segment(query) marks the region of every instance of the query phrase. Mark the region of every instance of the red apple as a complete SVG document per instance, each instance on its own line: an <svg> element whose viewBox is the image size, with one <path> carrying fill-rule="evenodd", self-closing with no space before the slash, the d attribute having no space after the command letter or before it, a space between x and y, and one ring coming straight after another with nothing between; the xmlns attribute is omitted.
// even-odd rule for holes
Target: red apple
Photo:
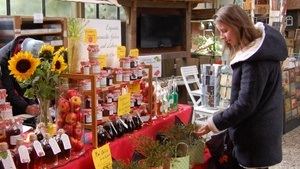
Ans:
<svg viewBox="0 0 300 169"><path fill-rule="evenodd" d="M66 123L63 127L63 128L65 131L65 132L68 136L72 136L73 132L73 125L67 124Z"/></svg>
<svg viewBox="0 0 300 169"><path fill-rule="evenodd" d="M81 140L82 137L84 133L82 123L78 122L77 122L75 127L74 125L73 132L73 137L77 139L77 140Z"/></svg>
<svg viewBox="0 0 300 169"><path fill-rule="evenodd" d="M72 147L72 150L76 151L80 151L84 148L84 144L81 140L77 140L77 139L73 137L68 137L70 138L70 142Z"/></svg>
<svg viewBox="0 0 300 169"><path fill-rule="evenodd" d="M58 101L58 108L59 112L64 113L68 112L70 109L70 104L68 100L64 98L60 98Z"/></svg>
<svg viewBox="0 0 300 169"><path fill-rule="evenodd" d="M74 96L78 96L79 94L79 92L75 89L71 89L67 91L67 96L69 99L73 97Z"/></svg>
<svg viewBox="0 0 300 169"><path fill-rule="evenodd" d="M64 124L64 120L61 118L57 118L56 123L57 127L59 128L63 128Z"/></svg>
<svg viewBox="0 0 300 169"><path fill-rule="evenodd" d="M76 123L77 119L77 115L75 114L76 113L70 112L66 114L65 121L67 124L74 125Z"/></svg>
<svg viewBox="0 0 300 169"><path fill-rule="evenodd" d="M79 122L83 122L84 118L84 116L81 110L80 110L76 112L77 118L78 123Z"/></svg>
<svg viewBox="0 0 300 169"><path fill-rule="evenodd" d="M80 107L81 103L82 105L82 100L80 96L74 96L70 98L70 103L71 107L75 110L74 111L79 107Z"/></svg>

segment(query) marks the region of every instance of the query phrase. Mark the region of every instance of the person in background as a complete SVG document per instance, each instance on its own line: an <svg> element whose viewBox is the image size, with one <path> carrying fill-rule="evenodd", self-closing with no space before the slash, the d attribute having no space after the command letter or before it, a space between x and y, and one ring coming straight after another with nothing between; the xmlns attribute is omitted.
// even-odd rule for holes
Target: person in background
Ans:
<svg viewBox="0 0 300 169"><path fill-rule="evenodd" d="M230 106L222 112L208 119L206 124L202 126L199 130L194 132L198 135L201 136L210 132L217 133L227 129L230 137L234 145L233 154L242 168L267 168L282 162L282 147L283 117L284 113L283 105L281 63L288 57L287 47L284 39L280 32L266 24L259 22L254 25L249 16L242 8L236 5L226 5L218 10L214 16L214 23L216 27L220 32L220 36L224 43L224 50L229 51L230 55L230 66L232 69L232 84Z"/></svg>
<svg viewBox="0 0 300 169"><path fill-rule="evenodd" d="M24 36L19 36L14 39L0 49L0 54L1 76L1 80L2 86L5 90L6 88L7 96L7 100L5 101L9 102L12 106L13 111L13 115L26 114L34 115L35 116L39 114L39 106L35 100L31 100L23 96L26 89L20 87L20 86L16 80L11 74L10 76L10 71L8 68L8 62L10 59L12 57L20 51L27 51L31 52L36 58L38 55L38 53L44 42L30 38L22 37Z"/></svg>

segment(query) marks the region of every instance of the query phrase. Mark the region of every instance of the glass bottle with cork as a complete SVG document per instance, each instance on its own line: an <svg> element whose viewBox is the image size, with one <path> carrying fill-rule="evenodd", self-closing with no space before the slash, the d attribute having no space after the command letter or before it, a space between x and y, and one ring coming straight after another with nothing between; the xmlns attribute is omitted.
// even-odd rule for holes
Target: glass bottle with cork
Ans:
<svg viewBox="0 0 300 169"><path fill-rule="evenodd" d="M22 138L21 134L21 130L18 128L14 118L11 118L9 121L9 125L7 127L5 131L6 137L6 142L8 143L8 147L9 149L13 149L15 148L17 139Z"/></svg>
<svg viewBox="0 0 300 169"><path fill-rule="evenodd" d="M29 153L27 147L23 145L24 141L23 138L18 138L20 139L17 139L15 148L12 150L13 154L13 158L17 169L29 169L30 158Z"/></svg>
<svg viewBox="0 0 300 169"><path fill-rule="evenodd" d="M58 155L57 155L59 151L58 152L59 146L58 147L57 143L54 139L54 142L51 137L50 133L45 133L44 140L43 138L42 145L43 149L45 153L45 154L44 158L43 156L44 168L49 168L57 165L58 163ZM56 142L56 145L52 143Z"/></svg>
<svg viewBox="0 0 300 169"><path fill-rule="evenodd" d="M37 135L33 133L29 135L29 139L30 143L28 147L29 155L31 160L29 164L29 169L41 169L43 162L43 157L45 154L45 152L43 151L41 143L37 140Z"/></svg>
<svg viewBox="0 0 300 169"><path fill-rule="evenodd" d="M59 147L61 151L62 152L58 153L58 159L64 161L66 160L67 162L70 158L71 154L71 146L69 138L65 133L64 129L59 129L57 132L56 140Z"/></svg>
<svg viewBox="0 0 300 169"><path fill-rule="evenodd" d="M0 160L1 158L0 165L0 169L16 169L15 163L14 163L11 152L8 148L8 143L6 142L1 142L0 145Z"/></svg>

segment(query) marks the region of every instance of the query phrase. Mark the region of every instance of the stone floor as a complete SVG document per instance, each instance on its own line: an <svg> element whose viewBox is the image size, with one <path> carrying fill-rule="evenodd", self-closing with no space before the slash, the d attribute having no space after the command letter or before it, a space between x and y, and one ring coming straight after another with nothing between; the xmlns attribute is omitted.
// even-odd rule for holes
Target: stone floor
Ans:
<svg viewBox="0 0 300 169"><path fill-rule="evenodd" d="M283 161L279 164L269 168L272 169L300 169L300 126L283 135Z"/></svg>

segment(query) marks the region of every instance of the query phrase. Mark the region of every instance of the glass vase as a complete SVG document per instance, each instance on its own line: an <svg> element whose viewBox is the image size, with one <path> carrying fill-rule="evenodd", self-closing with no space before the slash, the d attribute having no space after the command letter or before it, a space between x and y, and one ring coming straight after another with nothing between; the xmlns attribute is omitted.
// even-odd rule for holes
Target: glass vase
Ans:
<svg viewBox="0 0 300 169"><path fill-rule="evenodd" d="M37 119L37 124L42 123L44 123L46 128L46 132L51 134L53 137L54 133L54 130L53 121L52 117L50 113L50 105L51 101L52 100L37 96L40 108L40 113Z"/></svg>

